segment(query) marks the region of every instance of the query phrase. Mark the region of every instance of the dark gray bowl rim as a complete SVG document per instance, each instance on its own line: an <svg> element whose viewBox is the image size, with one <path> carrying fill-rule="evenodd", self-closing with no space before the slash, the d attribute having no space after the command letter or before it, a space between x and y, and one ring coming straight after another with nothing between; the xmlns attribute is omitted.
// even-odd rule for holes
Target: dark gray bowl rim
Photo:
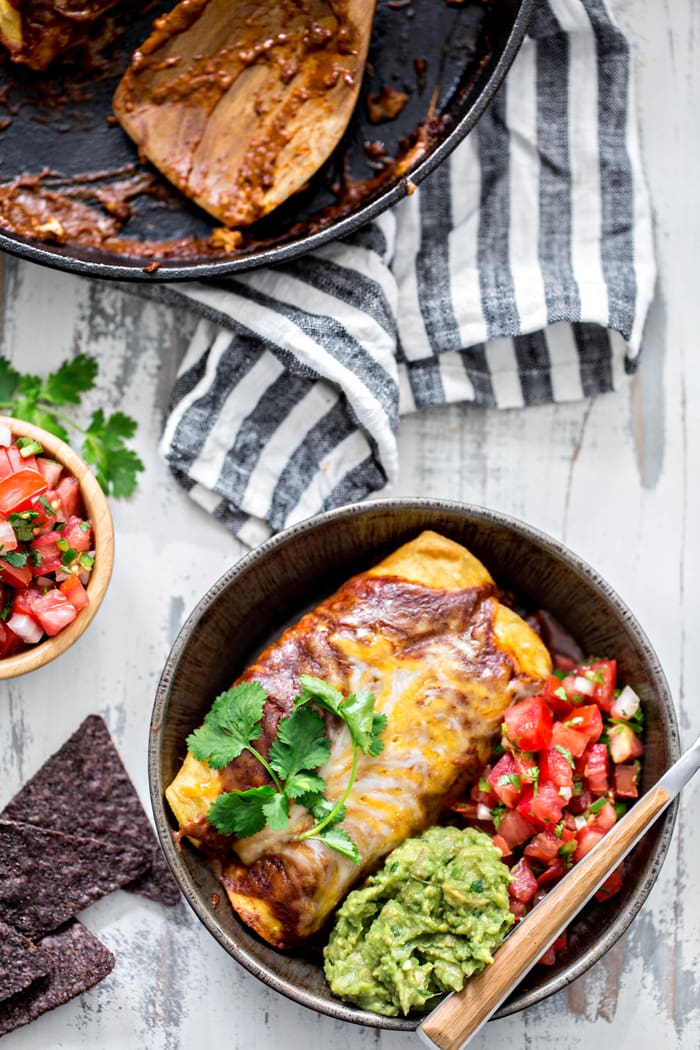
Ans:
<svg viewBox="0 0 700 1050"><path fill-rule="evenodd" d="M240 559L215 582L197 604L180 630L167 659L157 688L150 726L148 753L149 788L157 832L166 859L183 894L196 915L220 945L242 966L265 984L301 1005L334 1018L369 1027L407 1031L416 1030L423 1018L419 1016L404 1018L386 1017L353 1007L339 1000L321 1000L264 968L241 947L230 939L213 919L188 877L173 838L173 831L164 801L164 788L160 775L160 729L167 715L170 685L191 631L221 592L239 576L297 537L326 524L365 514L389 513L413 509L452 513L471 519L503 526L540 545L585 576L594 589L615 607L634 636L637 647L643 652L661 700L671 761L680 758L680 739L676 714L667 680L652 645L636 618L614 589L587 563L565 545L542 531L506 514L477 505L447 500L424 498L390 498L339 507L305 520L272 537ZM658 876L669 849L678 809L677 800L661 819L661 834L645 879L637 886L624 911L610 927L564 971L530 992L513 996L494 1013L495 1018L504 1017L534 1005L561 990L583 974L609 950L625 932L645 902Z"/></svg>
<svg viewBox="0 0 700 1050"><path fill-rule="evenodd" d="M220 260L177 265L164 261L161 268L148 272L144 268L149 259L136 260L125 257L124 262L104 262L76 257L0 231L0 249L33 262L74 274L124 281L145 282L159 282L193 280L218 277L267 265L278 264L303 255L327 243L348 235L375 218L407 195L437 167L474 127L500 86L522 44L536 0L520 0L520 4L501 54L487 73L483 84L469 109L449 131L435 149L408 174L378 196L336 222L290 241L259 250L252 254Z"/></svg>

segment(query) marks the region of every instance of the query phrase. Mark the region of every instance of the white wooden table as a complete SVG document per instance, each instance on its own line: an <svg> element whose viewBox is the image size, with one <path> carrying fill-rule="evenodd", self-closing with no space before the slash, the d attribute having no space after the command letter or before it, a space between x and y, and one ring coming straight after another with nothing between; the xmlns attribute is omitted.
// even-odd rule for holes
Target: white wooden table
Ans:
<svg viewBox="0 0 700 1050"><path fill-rule="evenodd" d="M660 655L677 703L683 741L688 744L700 730L700 675L695 661L700 635L700 362L698 350L700 209L697 204L699 66L692 50L700 32L700 1L684 0L662 5L655 0L617 0L613 8L634 45L643 150L656 216L660 281L646 336L642 370L621 391L588 403L503 412L456 407L407 418L401 426L401 475L393 494L442 496L480 503L520 517L561 539L598 569L633 608ZM244 552L238 543L177 488L157 454L159 432L174 372L193 321L117 289L0 257L0 351L23 369L44 372L76 349L94 352L100 359L99 385L91 404L130 411L139 421L137 444L147 468L135 499L113 503L117 543L115 574L103 607L87 636L59 661L29 676L0 685L0 801L5 801L91 712L102 712L143 799L147 804L146 745L151 704L161 667L183 619L208 586ZM353 1050L418 1046L413 1035L356 1028L314 1014L262 986L225 954L183 904L172 911L119 892L85 912L84 921L117 955L114 973L93 991L5 1038L3 1050L52 1047L168 1050L214 1045L236 1050L320 1050L334 1044ZM568 990L522 1014L490 1024L474 1043L476 1050L522 1048L582 1050L696 1050L700 1045L700 905L695 882L700 865L699 781L686 792L668 860L649 899L629 931L606 957Z"/></svg>

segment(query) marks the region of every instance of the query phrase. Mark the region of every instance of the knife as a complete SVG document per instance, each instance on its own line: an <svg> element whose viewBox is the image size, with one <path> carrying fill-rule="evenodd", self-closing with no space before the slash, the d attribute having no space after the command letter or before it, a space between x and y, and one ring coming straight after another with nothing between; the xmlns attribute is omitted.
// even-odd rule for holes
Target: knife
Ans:
<svg viewBox="0 0 700 1050"><path fill-rule="evenodd" d="M426 1017L417 1030L420 1040L429 1047L441 1050L459 1050L467 1045L573 918L700 768L700 736L696 741L662 777L605 836L547 895L515 928L495 954L493 963L468 981L460 992L451 993Z"/></svg>

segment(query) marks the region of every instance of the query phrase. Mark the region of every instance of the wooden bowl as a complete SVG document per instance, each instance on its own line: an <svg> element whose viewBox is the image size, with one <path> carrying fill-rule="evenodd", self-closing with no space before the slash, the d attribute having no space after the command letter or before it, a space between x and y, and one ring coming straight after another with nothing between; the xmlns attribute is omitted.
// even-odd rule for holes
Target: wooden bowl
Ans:
<svg viewBox="0 0 700 1050"><path fill-rule="evenodd" d="M265 543L230 569L203 597L183 627L168 658L156 694L149 743L149 771L152 802L160 841L180 888L200 920L229 954L263 982L303 1005L339 1019L373 1027L414 1030L422 1018L386 1018L335 999L326 984L318 956L304 951L281 953L268 946L238 920L204 858L185 840L180 853L172 839L175 823L163 794L186 754L185 737L200 724L216 695L230 685L266 644L352 574L366 568L427 527L462 543L481 559L499 585L536 607L547 609L577 639L586 653L617 658L620 680L631 685L642 699L646 718L645 751L642 788L645 792L679 755L678 727L671 696L656 655L634 616L605 581L563 545L523 523L483 508L436 500L375 501L333 511L297 525ZM628 858L624 888L608 902L589 904L570 927L568 946L552 967L535 967L495 1015L502 1016L530 1006L566 986L605 954L626 929L647 897L667 852L675 816L675 806L649 831Z"/></svg>
<svg viewBox="0 0 700 1050"><path fill-rule="evenodd" d="M0 679L14 678L43 666L58 657L77 641L92 621L104 597L112 573L114 554L114 537L112 520L108 502L94 475L86 464L72 448L54 435L38 427L18 419L0 416L0 423L9 427L14 437L29 437L38 441L49 456L62 464L78 480L87 517L92 521L95 541L95 561L87 587L89 603L70 624L57 634L20 653L0 660Z"/></svg>

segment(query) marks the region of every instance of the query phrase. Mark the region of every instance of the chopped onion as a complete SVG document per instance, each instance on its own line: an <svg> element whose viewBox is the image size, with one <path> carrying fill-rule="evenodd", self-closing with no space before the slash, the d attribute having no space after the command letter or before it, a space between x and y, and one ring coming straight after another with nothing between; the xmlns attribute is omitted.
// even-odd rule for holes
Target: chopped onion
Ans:
<svg viewBox="0 0 700 1050"><path fill-rule="evenodd" d="M573 688L575 692L591 697L595 695L595 683L582 676L575 676L573 684Z"/></svg>
<svg viewBox="0 0 700 1050"><path fill-rule="evenodd" d="M7 551L12 551L16 549L18 545L17 537L10 522L0 517L0 549Z"/></svg>
<svg viewBox="0 0 700 1050"><path fill-rule="evenodd" d="M492 813L490 809L486 805L482 803L478 803L477 808L476 815L478 820L483 821L490 821L492 818Z"/></svg>
<svg viewBox="0 0 700 1050"><path fill-rule="evenodd" d="M640 699L634 690L627 684L621 691L619 696L614 699L611 705L611 713L614 717L624 719L630 719L636 714L640 707Z"/></svg>
<svg viewBox="0 0 700 1050"><path fill-rule="evenodd" d="M42 639L44 632L40 625L31 617L25 614L15 613L7 620L7 626L27 644L34 644Z"/></svg>
<svg viewBox="0 0 700 1050"><path fill-rule="evenodd" d="M9 447L12 443L12 436L11 432L9 428L6 424L0 424L0 446Z"/></svg>
<svg viewBox="0 0 700 1050"><path fill-rule="evenodd" d="M584 814L574 816L574 821L577 832L587 825L587 820Z"/></svg>

